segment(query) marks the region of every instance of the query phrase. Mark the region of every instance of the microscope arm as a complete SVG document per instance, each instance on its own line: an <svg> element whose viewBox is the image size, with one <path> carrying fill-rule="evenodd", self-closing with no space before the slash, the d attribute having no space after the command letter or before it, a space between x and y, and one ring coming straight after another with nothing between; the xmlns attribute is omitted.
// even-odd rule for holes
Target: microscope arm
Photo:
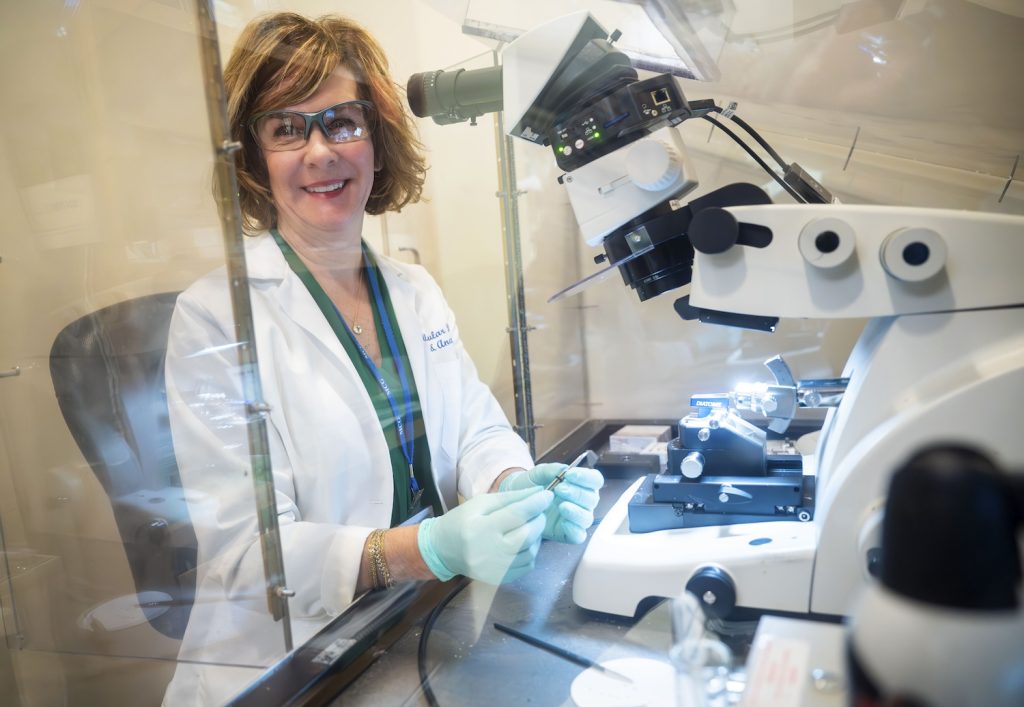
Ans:
<svg viewBox="0 0 1024 707"><path fill-rule="evenodd" d="M1017 271L1024 258L1023 217L1009 215L966 211L867 205L803 205L732 206L702 211L690 223L690 236L696 250L690 300L692 307L747 316L824 319L878 317L1024 305L1024 281ZM746 245L738 236L754 228L766 234L763 245Z"/></svg>

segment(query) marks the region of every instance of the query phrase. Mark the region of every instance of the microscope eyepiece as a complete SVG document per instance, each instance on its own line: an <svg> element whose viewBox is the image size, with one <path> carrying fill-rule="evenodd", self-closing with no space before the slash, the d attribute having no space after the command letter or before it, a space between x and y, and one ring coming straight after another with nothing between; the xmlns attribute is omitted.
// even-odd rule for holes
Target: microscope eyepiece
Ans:
<svg viewBox="0 0 1024 707"><path fill-rule="evenodd" d="M436 80L437 75L441 73L440 71L432 71L413 74L409 77L406 88L408 103L414 115L420 118L429 117L430 114L426 106L427 101L425 84L433 84Z"/></svg>
<svg viewBox="0 0 1024 707"><path fill-rule="evenodd" d="M451 71L438 70L418 73L409 78L406 89L410 108L417 117L431 117L438 125L460 122L502 109L502 70L499 66L473 70L459 69Z"/></svg>

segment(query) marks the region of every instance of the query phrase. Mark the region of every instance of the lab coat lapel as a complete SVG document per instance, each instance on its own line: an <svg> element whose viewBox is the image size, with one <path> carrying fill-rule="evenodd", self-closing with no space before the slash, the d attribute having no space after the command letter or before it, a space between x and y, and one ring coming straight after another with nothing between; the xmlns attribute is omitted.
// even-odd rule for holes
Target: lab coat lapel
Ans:
<svg viewBox="0 0 1024 707"><path fill-rule="evenodd" d="M252 244L247 242L246 257L250 280L257 286L264 285L275 286L271 282L278 281L276 295L285 316L307 331L316 342L342 367L355 374L354 366L327 320L303 283L292 271L276 243L268 233L251 238Z"/></svg>
<svg viewBox="0 0 1024 707"><path fill-rule="evenodd" d="M402 335L419 398L433 470L433 481L444 510L451 508L455 502L455 468L438 453L441 448L441 438L445 415L444 397L436 379L429 368L424 340L425 325L422 319L424 306L423 295L414 283L409 280L407 274L387 260L374 253L389 292L397 323Z"/></svg>
<svg viewBox="0 0 1024 707"><path fill-rule="evenodd" d="M409 359L409 363L419 392L421 404L426 405L425 398L427 379L425 355L422 343L423 329L418 313L419 295L415 287L406 279L405 275L396 269L386 260L374 252L374 256L384 277Z"/></svg>
<svg viewBox="0 0 1024 707"><path fill-rule="evenodd" d="M439 325L432 317L445 316L447 310L439 294L433 295L434 289L426 289L414 279L417 275L386 259L378 257L378 262L388 289L409 358L409 362L417 387L434 474L434 480L443 508L447 509L456 505L456 458L451 451L446 452L441 441L447 424L456 424L461 411L456 407L450 406L437 369L437 365L428 352L428 344L423 340L431 328Z"/></svg>

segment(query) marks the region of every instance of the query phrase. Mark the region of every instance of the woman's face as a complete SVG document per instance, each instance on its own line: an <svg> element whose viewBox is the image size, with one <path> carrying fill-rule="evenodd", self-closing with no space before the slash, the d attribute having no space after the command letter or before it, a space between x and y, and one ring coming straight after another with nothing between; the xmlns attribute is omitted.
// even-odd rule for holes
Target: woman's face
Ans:
<svg viewBox="0 0 1024 707"><path fill-rule="evenodd" d="M264 151L272 197L278 213L278 229L289 237L312 243L319 242L336 243L339 238L355 243L361 236L363 214L374 180L374 151L371 139L336 144L328 140L319 127L313 126L307 144L298 149L289 151ZM357 82L349 69L340 65L320 86L316 92L303 102L279 108L303 112L316 112L342 102L359 99Z"/></svg>

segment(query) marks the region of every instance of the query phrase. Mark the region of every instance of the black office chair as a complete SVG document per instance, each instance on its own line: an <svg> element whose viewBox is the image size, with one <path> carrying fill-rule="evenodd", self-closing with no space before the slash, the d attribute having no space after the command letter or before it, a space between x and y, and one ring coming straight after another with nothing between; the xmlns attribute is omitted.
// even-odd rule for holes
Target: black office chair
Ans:
<svg viewBox="0 0 1024 707"><path fill-rule="evenodd" d="M197 544L171 441L164 381L164 364L170 319L178 293L161 293L117 303L84 316L65 327L55 339L50 356L50 372L61 412L78 446L109 497L138 593L157 590L171 597L143 608L153 627L169 637L182 638L194 597Z"/></svg>

